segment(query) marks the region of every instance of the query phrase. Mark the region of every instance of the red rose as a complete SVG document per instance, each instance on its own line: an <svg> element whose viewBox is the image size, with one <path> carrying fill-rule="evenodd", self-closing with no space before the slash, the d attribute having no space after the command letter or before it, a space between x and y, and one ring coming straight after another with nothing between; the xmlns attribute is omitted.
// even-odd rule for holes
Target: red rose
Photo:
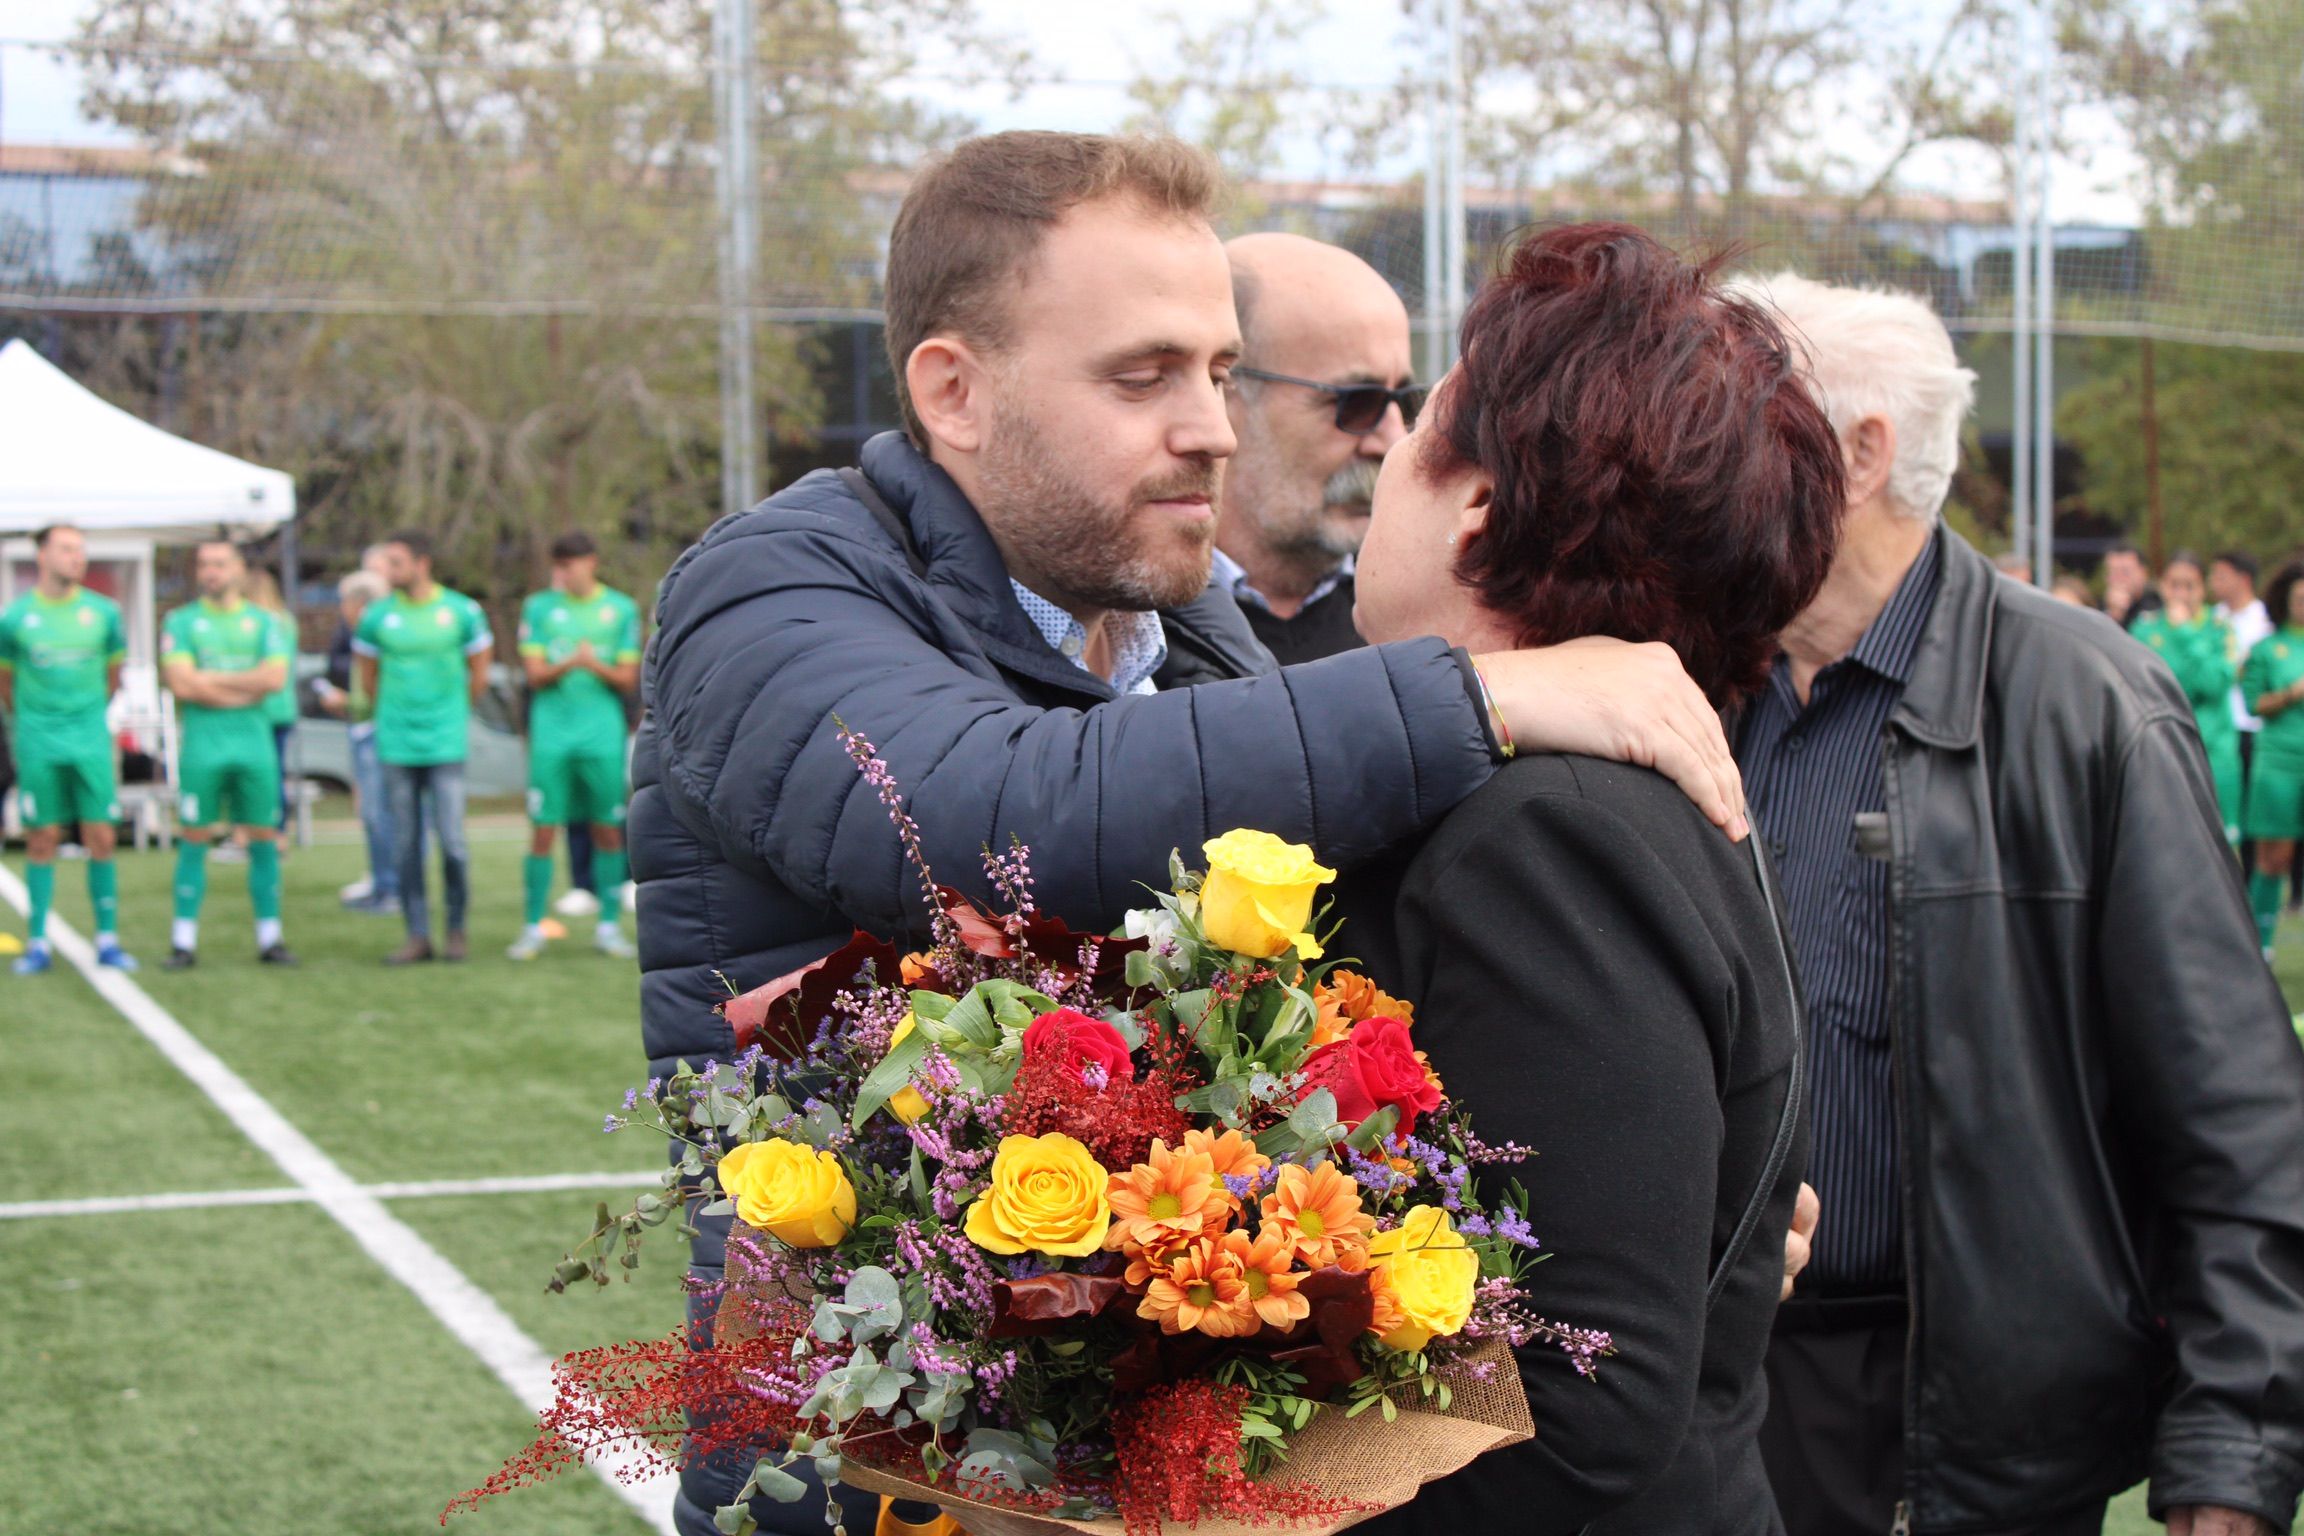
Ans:
<svg viewBox="0 0 2304 1536"><path fill-rule="evenodd" d="M1403 1139L1412 1131L1419 1113L1437 1110L1443 1094L1431 1083L1413 1048L1409 1027L1396 1018L1377 1014L1357 1023L1345 1038L1320 1048L1305 1059L1306 1095L1319 1088L1328 1088L1336 1099L1339 1122L1353 1128L1388 1105L1398 1110L1396 1133Z"/></svg>
<svg viewBox="0 0 2304 1536"><path fill-rule="evenodd" d="M1128 1047L1120 1033L1109 1023L1067 1008L1040 1015L1025 1031L1021 1044L1027 1060L1051 1052L1061 1053L1070 1072L1077 1076L1085 1065L1092 1062L1102 1067L1106 1082L1133 1081L1134 1075Z"/></svg>

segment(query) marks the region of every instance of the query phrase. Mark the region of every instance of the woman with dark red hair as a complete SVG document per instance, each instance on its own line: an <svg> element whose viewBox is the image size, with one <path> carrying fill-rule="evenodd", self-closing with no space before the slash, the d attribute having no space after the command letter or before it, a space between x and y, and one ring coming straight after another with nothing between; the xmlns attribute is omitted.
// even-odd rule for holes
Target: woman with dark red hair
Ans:
<svg viewBox="0 0 2304 1536"><path fill-rule="evenodd" d="M1535 1154L1490 1176L1522 1182L1547 1260L1527 1281L1543 1316L1612 1333L1616 1350L1587 1381L1560 1350L1530 1344L1517 1360L1537 1424L1533 1441L1487 1456L1365 1528L1372 1533L1575 1532L1756 1536L1782 1530L1755 1438L1766 1406L1762 1369L1806 1147L1797 991L1762 850L1723 838L1659 775L1582 757L1521 755L1421 841L1346 892L1343 946L1416 1004L1417 1042L1484 1132ZM1371 641L1438 632L1470 653L1598 636L1669 645L1724 710L1765 677L1779 629L1814 596L1832 560L1843 494L1840 448L1771 315L1632 227L1581 224L1527 238L1465 317L1462 360L1384 464L1358 573L1357 625Z"/></svg>

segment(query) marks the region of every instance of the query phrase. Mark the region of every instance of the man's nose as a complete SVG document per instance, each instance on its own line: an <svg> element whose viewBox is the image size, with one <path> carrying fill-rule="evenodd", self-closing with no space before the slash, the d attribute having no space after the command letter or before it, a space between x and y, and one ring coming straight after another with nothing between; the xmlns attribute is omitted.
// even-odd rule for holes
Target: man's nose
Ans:
<svg viewBox="0 0 2304 1536"><path fill-rule="evenodd" d="M1205 456L1219 459L1231 456L1237 448L1237 437L1232 425L1223 386L1210 379L1202 386L1181 391L1179 417L1171 429L1170 449L1180 457Z"/></svg>

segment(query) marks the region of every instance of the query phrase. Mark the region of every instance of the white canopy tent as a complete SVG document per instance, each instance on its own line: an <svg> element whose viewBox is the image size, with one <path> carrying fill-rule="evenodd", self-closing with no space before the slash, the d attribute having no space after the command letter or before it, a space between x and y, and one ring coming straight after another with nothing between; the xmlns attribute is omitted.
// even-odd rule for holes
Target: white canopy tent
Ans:
<svg viewBox="0 0 2304 1536"><path fill-rule="evenodd" d="M20 339L0 347L0 608L30 587L34 579L31 533L50 524L71 523L87 535L90 559L89 584L122 604L130 652L113 712L114 729L134 734L140 747L173 765L173 731L157 678L155 551L161 544L184 544L220 534L237 537L280 530L282 589L296 591L294 536L295 485L291 476L179 438L106 401L68 376Z"/></svg>

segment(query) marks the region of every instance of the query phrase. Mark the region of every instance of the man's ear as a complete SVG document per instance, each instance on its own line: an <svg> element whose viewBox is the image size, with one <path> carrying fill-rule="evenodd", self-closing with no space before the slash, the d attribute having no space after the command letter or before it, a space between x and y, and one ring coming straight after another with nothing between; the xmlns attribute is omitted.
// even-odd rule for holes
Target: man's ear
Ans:
<svg viewBox="0 0 2304 1536"><path fill-rule="evenodd" d="M1897 436L1893 423L1884 416L1872 415L1859 420L1843 441L1847 481L1847 498L1850 506L1861 506L1885 491L1897 452Z"/></svg>
<svg viewBox="0 0 2304 1536"><path fill-rule="evenodd" d="M971 455L981 450L988 433L992 397L988 369L966 341L952 336L932 336L919 343L908 357L905 370L906 388L915 412L931 440L954 452Z"/></svg>

